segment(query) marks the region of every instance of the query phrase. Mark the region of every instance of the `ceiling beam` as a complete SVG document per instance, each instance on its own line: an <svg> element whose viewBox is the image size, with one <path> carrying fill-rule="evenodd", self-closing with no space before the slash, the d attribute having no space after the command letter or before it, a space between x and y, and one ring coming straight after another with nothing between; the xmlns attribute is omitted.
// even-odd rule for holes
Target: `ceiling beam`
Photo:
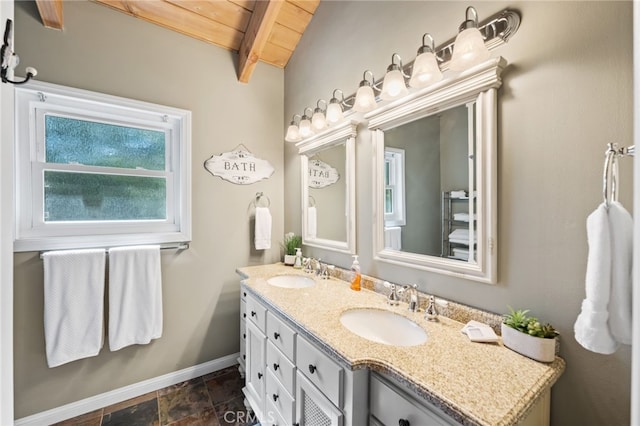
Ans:
<svg viewBox="0 0 640 426"><path fill-rule="evenodd" d="M47 28L61 30L63 29L63 7L62 0L36 0L37 7L44 26Z"/></svg>
<svg viewBox="0 0 640 426"><path fill-rule="evenodd" d="M257 1L239 50L238 65L238 80L244 83L248 82L267 42L280 10L285 1L281 0L269 0L267 1Z"/></svg>

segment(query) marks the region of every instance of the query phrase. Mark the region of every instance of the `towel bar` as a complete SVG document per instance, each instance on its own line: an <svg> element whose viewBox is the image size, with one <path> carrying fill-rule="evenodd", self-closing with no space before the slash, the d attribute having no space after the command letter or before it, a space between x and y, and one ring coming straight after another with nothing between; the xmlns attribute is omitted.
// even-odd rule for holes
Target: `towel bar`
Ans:
<svg viewBox="0 0 640 426"><path fill-rule="evenodd" d="M189 249L190 246L189 243L176 243L174 244L162 245L159 250L178 250L180 251ZM43 254L47 252L48 251L41 251L39 255L39 256L42 260ZM108 255L108 246L105 250Z"/></svg>

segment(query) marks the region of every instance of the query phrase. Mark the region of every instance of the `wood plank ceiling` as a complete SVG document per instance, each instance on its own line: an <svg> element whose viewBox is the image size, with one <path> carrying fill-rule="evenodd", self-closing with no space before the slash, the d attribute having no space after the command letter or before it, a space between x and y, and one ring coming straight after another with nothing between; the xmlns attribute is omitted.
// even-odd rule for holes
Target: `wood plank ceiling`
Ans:
<svg viewBox="0 0 640 426"><path fill-rule="evenodd" d="M258 60L283 69L286 66L321 0L94 0L95 2L188 36L239 53L237 74L239 81L247 83ZM46 28L63 29L63 0L36 0L43 24Z"/></svg>

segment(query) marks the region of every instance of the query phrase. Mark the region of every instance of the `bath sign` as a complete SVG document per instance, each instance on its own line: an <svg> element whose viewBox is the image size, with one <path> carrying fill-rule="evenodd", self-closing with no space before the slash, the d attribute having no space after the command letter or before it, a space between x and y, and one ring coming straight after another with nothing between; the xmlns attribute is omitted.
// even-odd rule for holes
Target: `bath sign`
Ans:
<svg viewBox="0 0 640 426"><path fill-rule="evenodd" d="M318 159L309 160L309 188L322 188L334 184L339 180L340 176L337 170L328 164Z"/></svg>
<svg viewBox="0 0 640 426"><path fill-rule="evenodd" d="M270 177L274 172L273 166L267 161L256 157L242 145L241 145L232 151L213 156L204 162L204 166L212 175L217 176L227 181L237 184L251 184Z"/></svg>

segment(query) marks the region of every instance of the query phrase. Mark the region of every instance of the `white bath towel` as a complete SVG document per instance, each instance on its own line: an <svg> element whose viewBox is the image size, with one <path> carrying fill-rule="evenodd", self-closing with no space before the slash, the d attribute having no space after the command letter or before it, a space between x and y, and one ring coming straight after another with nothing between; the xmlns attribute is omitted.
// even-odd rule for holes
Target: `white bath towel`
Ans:
<svg viewBox="0 0 640 426"><path fill-rule="evenodd" d="M385 248L389 248L393 250L402 250L402 227L385 227L384 230L385 244Z"/></svg>
<svg viewBox="0 0 640 426"><path fill-rule="evenodd" d="M307 228L308 234L310 238L316 238L317 234L317 211L316 207L312 206L308 208L307 213Z"/></svg>
<svg viewBox="0 0 640 426"><path fill-rule="evenodd" d="M271 236L272 218L269 209L266 207L256 207L255 220L255 235L254 237L256 250L263 250L271 248Z"/></svg>
<svg viewBox="0 0 640 426"><path fill-rule="evenodd" d="M135 344L146 344L153 340L161 337L163 325L162 287L160 256L160 247L156 245L144 246L118 247L109 249L109 345L111 352Z"/></svg>
<svg viewBox="0 0 640 426"><path fill-rule="evenodd" d="M585 348L596 353L607 354L614 353L619 346L611 334L608 323L609 316L608 309L611 287L611 241L609 221L606 204L602 203L587 219L588 258L585 283L586 297L582 303L582 309L574 325L574 333L576 341Z"/></svg>
<svg viewBox="0 0 640 426"><path fill-rule="evenodd" d="M102 347L103 341L103 308L105 273L105 250L66 250L64 251L51 251L43 254L44 274L44 327L47 362L49 367L55 367L79 359L97 355Z"/></svg>
<svg viewBox="0 0 640 426"><path fill-rule="evenodd" d="M466 244L468 245L470 241L469 237L470 233L469 229L459 228L449 234L449 241L455 243ZM477 242L477 236L474 232L474 236L473 243Z"/></svg>
<svg viewBox="0 0 640 426"><path fill-rule="evenodd" d="M633 239L633 219L627 210L618 202L611 202L608 211L611 241L611 291L608 309L609 315L609 326L611 333L616 341L622 344L631 345L632 341L632 265Z"/></svg>

